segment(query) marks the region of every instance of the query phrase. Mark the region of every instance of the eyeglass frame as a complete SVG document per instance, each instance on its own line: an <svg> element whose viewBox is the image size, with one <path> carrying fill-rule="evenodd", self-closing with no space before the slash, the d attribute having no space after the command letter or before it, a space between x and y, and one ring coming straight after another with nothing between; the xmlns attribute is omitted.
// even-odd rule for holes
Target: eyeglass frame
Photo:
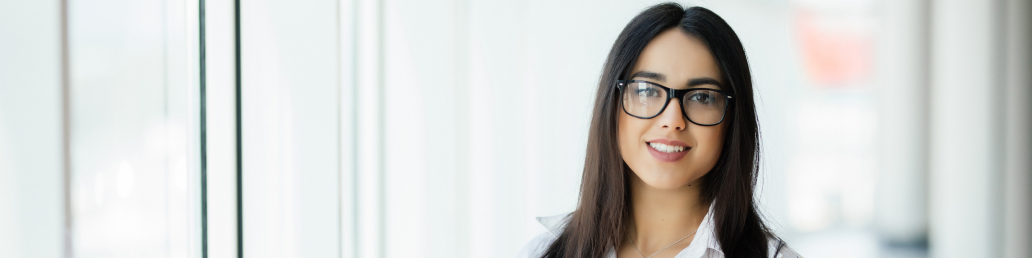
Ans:
<svg viewBox="0 0 1032 258"><path fill-rule="evenodd" d="M662 114L673 98L678 98L682 103L681 112L683 117L693 124L704 126L714 126L722 123L727 114L728 108L733 100L733 96L721 90L706 88L673 89L653 82L642 80L618 80L617 83L618 94L621 108L625 113L633 117L641 119L652 119ZM630 83L645 83L660 87L662 89L666 92L667 97L662 107L658 113L649 117L642 117L634 115L627 111L623 100L623 96L626 85ZM705 90L714 91L724 95L727 102L724 107L720 120L712 124L703 124L693 121L687 114L683 102L683 96L693 91L697 91L700 90Z"/></svg>

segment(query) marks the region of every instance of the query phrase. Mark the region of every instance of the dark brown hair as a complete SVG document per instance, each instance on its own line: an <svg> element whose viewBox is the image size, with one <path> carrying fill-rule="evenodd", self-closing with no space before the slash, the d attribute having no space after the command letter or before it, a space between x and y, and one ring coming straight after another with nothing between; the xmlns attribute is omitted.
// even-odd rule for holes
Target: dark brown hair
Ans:
<svg viewBox="0 0 1032 258"><path fill-rule="evenodd" d="M700 7L684 8L676 3L665 3L650 7L634 17L617 38L607 58L598 88L591 121L578 207L572 214L564 230L545 252L543 257L603 257L610 248L619 248L631 216L631 205L629 179L632 172L621 156L618 144L618 119L620 103L615 89L616 81L626 79L646 45L659 33L675 27L687 34L699 39L707 45L719 67L729 93L736 98L729 107L725 138L718 162L702 179L702 201L715 203L712 210L717 238L726 257L767 257L767 237L772 236L759 215L753 198L758 166L758 127L753 98L751 75L743 47L736 34L724 20L710 10Z"/></svg>

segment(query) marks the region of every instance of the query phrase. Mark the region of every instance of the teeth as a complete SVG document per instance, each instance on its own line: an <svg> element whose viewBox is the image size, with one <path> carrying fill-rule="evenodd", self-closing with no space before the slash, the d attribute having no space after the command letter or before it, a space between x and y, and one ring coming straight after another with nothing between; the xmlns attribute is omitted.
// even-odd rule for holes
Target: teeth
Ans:
<svg viewBox="0 0 1032 258"><path fill-rule="evenodd" d="M662 152L669 153L685 151L685 147L681 146L672 146L659 143L651 143L650 141L649 145L653 148Z"/></svg>

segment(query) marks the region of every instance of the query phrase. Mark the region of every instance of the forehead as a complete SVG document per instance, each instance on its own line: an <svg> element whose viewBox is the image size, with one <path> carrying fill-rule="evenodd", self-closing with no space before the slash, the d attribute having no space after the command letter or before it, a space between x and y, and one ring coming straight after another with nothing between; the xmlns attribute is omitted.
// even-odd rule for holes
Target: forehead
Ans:
<svg viewBox="0 0 1032 258"><path fill-rule="evenodd" d="M715 60L704 42L693 36L687 34L675 27L661 33L648 43L638 59L631 74L640 71L649 71L663 74L667 78L662 82L667 86L673 88L684 88L690 79L709 77L724 84Z"/></svg>

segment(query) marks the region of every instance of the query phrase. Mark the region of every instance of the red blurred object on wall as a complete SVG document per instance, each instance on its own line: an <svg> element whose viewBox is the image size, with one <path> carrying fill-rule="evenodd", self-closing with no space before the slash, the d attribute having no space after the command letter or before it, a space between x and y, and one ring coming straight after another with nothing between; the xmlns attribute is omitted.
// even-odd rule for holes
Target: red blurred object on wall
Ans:
<svg viewBox="0 0 1032 258"><path fill-rule="evenodd" d="M798 44L807 76L816 87L823 88L849 88L864 87L872 74L874 37L872 31L864 23L864 17L857 17L849 15L821 14L801 8L794 13L794 27Z"/></svg>

